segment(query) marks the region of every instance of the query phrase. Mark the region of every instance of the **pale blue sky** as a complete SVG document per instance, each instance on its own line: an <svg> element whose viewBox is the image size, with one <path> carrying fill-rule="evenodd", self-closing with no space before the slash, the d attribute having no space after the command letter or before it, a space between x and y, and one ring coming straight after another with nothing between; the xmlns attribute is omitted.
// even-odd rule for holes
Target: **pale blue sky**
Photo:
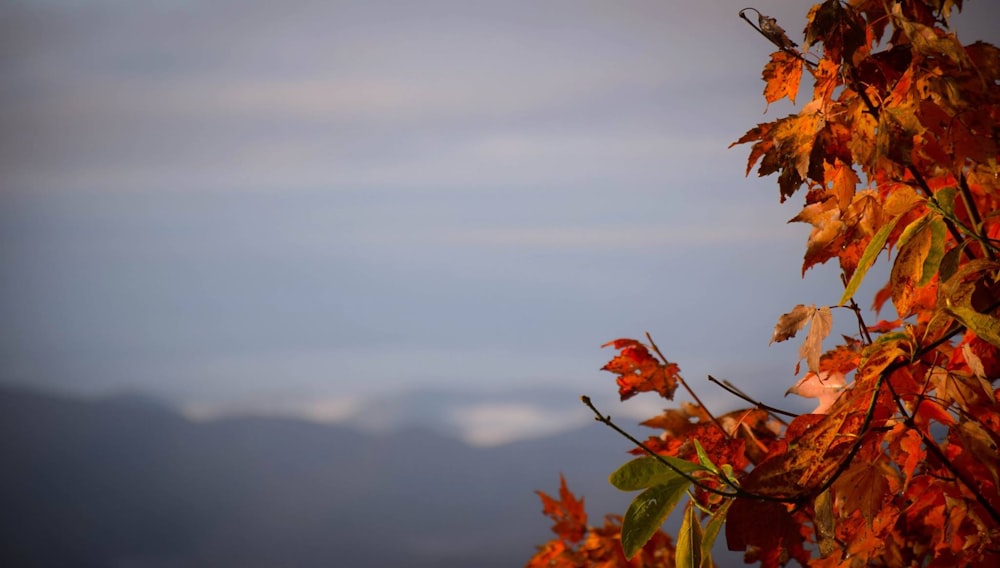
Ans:
<svg viewBox="0 0 1000 568"><path fill-rule="evenodd" d="M772 49L738 17L734 2L535 0L329 1L33 2L0 1L0 185L0 381L90 393L132 388L187 403L254 405L256 401L354 401L374 395L427 388L500 391L528 386L565 386L579 392L613 393L613 379L596 371L611 354L598 348L606 340L650 331L693 381L711 372L771 396L794 382L795 345L767 347L775 318L798 303L834 303L838 286L798 275L807 227L783 224L797 212L799 200L779 207L774 179L743 178L747 148L726 149L743 131L790 108L774 104L765 116L760 70ZM788 31L799 30L809 3L760 2Z"/></svg>

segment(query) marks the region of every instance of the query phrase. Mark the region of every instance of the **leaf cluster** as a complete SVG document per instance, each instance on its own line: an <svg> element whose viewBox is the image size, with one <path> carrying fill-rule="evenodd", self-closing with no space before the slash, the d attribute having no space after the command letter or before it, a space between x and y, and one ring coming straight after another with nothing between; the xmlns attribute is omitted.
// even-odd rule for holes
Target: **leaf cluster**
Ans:
<svg viewBox="0 0 1000 568"><path fill-rule="evenodd" d="M782 566L794 560L804 566L1000 566L1000 157L1000 49L983 41L965 45L949 27L949 16L962 0L826 0L809 10L800 48L774 20L758 12L757 23L741 15L777 48L763 69L765 103L796 98L804 85L812 89L811 98L796 113L755 126L733 144L750 144L747 174L776 175L781 203L801 194L803 207L790 221L810 224L801 271L834 261L840 269L844 293L820 306L799 304L778 319L771 342L789 341L804 332L794 377L804 359L807 371L788 392L819 399L815 412L785 420L786 413L752 399L727 382L714 381L752 405L717 416L706 407L652 340L619 339L606 345L619 352L603 369L615 374L621 400L649 391L671 401L681 385L694 399L642 423L659 432L640 442L587 402L597 419L631 439L639 456L612 473L610 482L621 491L639 491L626 513L598 529L562 520L544 497L546 513L557 520L557 539L541 547L528 566L711 566L712 544L724 529L726 545L761 566ZM872 298L870 311L886 318L870 324L854 297L877 262L888 264L888 278ZM857 333L824 350L835 317L857 323ZM662 521L685 500L681 529L675 540L661 533ZM617 538L621 555L586 556ZM601 546L570 546L574 542L589 542L593 534Z"/></svg>

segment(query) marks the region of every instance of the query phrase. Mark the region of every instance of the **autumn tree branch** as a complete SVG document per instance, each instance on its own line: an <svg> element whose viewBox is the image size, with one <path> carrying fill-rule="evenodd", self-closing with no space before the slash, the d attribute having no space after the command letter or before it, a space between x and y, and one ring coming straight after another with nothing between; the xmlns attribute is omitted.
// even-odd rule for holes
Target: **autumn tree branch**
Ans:
<svg viewBox="0 0 1000 568"><path fill-rule="evenodd" d="M580 400L595 414L595 420L608 426L659 462L697 487L710 493L729 498L740 498L781 503L798 503L800 500L752 493L743 490L732 480L725 475L718 476L724 484L733 491L723 491L709 485L683 471L663 458L660 454L656 452L613 422L610 416L603 415L595 406L589 396L583 395Z"/></svg>
<svg viewBox="0 0 1000 568"><path fill-rule="evenodd" d="M816 64L808 60L794 47L798 46L788 38L785 31L781 27L776 24L776 20L763 14L753 7L748 7L739 11L738 16L745 20L748 24L769 41L781 50L797 58L810 67L816 67ZM758 23L756 24L747 17L745 13L751 10L756 13L758 17Z"/></svg>
<svg viewBox="0 0 1000 568"><path fill-rule="evenodd" d="M974 481L948 458L937 443L932 439L921 429L916 427L914 420L915 412L911 414L906 409L899 394L890 380L885 382L903 419L903 423L908 429L916 431L921 438L927 450L931 452L952 475L961 482L993 519L996 523L1000 523L1000 513L979 490Z"/></svg>

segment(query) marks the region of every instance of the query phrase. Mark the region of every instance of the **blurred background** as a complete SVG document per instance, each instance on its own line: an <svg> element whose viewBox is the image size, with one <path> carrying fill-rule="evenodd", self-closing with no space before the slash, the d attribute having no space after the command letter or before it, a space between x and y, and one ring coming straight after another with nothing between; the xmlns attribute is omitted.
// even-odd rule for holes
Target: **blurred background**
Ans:
<svg viewBox="0 0 1000 568"><path fill-rule="evenodd" d="M773 47L736 16L741 6L727 1L469 0L224 0L128 1L0 0L0 435L6 463L2 472L2 555L20 565L137 566L508 566L522 564L549 535L534 489L556 491L560 471L586 499L594 521L628 503L606 483L607 473L627 458L628 443L594 423L577 398L586 393L629 428L669 404L650 395L619 404L612 376L597 370L614 354L600 344L649 332L708 404L723 413L741 404L704 380L709 372L769 403L804 412L810 401L780 399L794 378L797 343L768 346L774 322L797 303L836 304L840 287L832 266L800 276L807 226L785 224L799 210L800 198L779 206L775 180L744 176L748 147L726 148L754 124L790 113L791 104L764 105L760 72ZM972 1L957 27L965 41L996 35L996 8ZM756 4L798 38L811 2ZM837 314L838 325L850 333L849 315ZM858 294L866 304L878 281Z"/></svg>

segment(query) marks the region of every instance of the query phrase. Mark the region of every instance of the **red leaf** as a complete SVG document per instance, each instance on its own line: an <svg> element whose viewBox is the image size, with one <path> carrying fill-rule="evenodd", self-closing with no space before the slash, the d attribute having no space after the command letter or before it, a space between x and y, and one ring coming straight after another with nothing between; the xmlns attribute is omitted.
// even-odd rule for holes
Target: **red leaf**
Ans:
<svg viewBox="0 0 1000 568"><path fill-rule="evenodd" d="M602 369L616 374L620 397L623 401L640 392L655 391L667 400L672 399L679 379L679 368L675 363L662 362L651 355L645 345L633 339L619 339L602 345L602 347L612 346L620 350L619 354L606 364Z"/></svg>

